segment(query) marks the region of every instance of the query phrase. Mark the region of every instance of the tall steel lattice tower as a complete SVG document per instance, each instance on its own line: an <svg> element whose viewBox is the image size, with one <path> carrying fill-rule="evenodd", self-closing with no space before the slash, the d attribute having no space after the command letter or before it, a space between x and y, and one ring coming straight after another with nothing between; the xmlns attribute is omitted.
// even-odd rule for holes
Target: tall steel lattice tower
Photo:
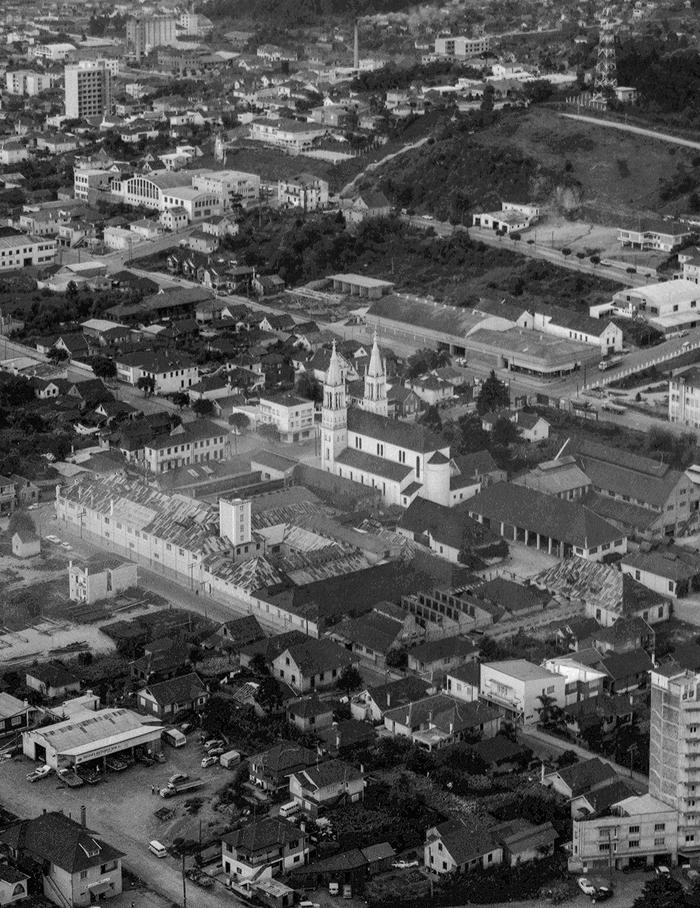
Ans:
<svg viewBox="0 0 700 908"><path fill-rule="evenodd" d="M594 97L602 99L606 99L617 86L617 72L615 43L616 37L616 23L612 6L606 5L602 13L594 85Z"/></svg>

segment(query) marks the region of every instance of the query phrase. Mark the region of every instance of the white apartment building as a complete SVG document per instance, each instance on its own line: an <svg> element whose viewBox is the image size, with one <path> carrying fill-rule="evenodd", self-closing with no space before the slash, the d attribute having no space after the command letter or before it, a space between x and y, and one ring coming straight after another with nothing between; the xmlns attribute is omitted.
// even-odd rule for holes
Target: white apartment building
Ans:
<svg viewBox="0 0 700 908"><path fill-rule="evenodd" d="M328 183L312 174L303 173L294 177L278 181L278 200L280 204L301 209L305 211L311 211L326 207L329 200Z"/></svg>
<svg viewBox="0 0 700 908"><path fill-rule="evenodd" d="M660 221L656 223L634 228L618 228L618 241L624 246L630 246L634 248L671 252L682 245L684 241L693 236L693 231L685 226L671 222Z"/></svg>
<svg viewBox="0 0 700 908"><path fill-rule="evenodd" d="M144 462L152 474L159 474L180 467L212 460L224 460L228 456L229 448L228 434L219 426L207 420L197 420L193 422L179 425L170 432L157 437L144 445Z"/></svg>
<svg viewBox="0 0 700 908"><path fill-rule="evenodd" d="M41 73L30 70L16 70L6 72L5 76L6 80L6 90L8 94L19 95L34 96L50 88L53 81L52 75L47 73Z"/></svg>
<svg viewBox="0 0 700 908"><path fill-rule="evenodd" d="M677 661L651 670L650 750L649 759L649 794L676 812L678 819L678 854L696 862L700 857L700 758L700 673L679 667Z"/></svg>
<svg viewBox="0 0 700 908"><path fill-rule="evenodd" d="M657 863L675 866L679 847L677 812L659 799L648 794L628 797L612 805L610 810L601 815L590 818L573 820L573 831L569 870L578 873L600 872L608 868L622 869L630 864L651 866Z"/></svg>
<svg viewBox="0 0 700 908"><path fill-rule="evenodd" d="M245 206L258 201L260 197L260 176L256 174L230 170L200 172L192 176L192 187L201 192L215 195L224 210L228 209L235 203L239 203Z"/></svg>
<svg viewBox="0 0 700 908"><path fill-rule="evenodd" d="M257 419L259 423L274 425L279 431L281 441L292 443L311 438L314 432L314 405L313 401L298 397L292 393L285 393L272 396L261 395Z"/></svg>
<svg viewBox="0 0 700 908"><path fill-rule="evenodd" d="M24 235L20 235L0 237L0 272L36 265L43 265L51 263L55 260L56 252L56 239L51 237L37 237Z"/></svg>
<svg viewBox="0 0 700 908"><path fill-rule="evenodd" d="M103 61L81 61L77 64L66 66L64 73L65 114L68 119L80 119L90 117L103 116L110 113L112 104L112 88L111 84L112 76L110 70L105 66Z"/></svg>
<svg viewBox="0 0 700 908"><path fill-rule="evenodd" d="M669 422L678 423L700 429L700 368L692 368L684 373L673 377L669 381L668 408L668 416Z"/></svg>
<svg viewBox="0 0 700 908"><path fill-rule="evenodd" d="M436 55L460 58L472 56L487 52L490 47L490 39L487 35L475 38L470 38L463 36L444 36L435 38L434 51Z"/></svg>
<svg viewBox="0 0 700 908"><path fill-rule="evenodd" d="M28 47L27 54L29 58L39 58L55 62L66 61L76 50L75 46L66 42L59 42L48 44L35 44Z"/></svg>
<svg viewBox="0 0 700 908"><path fill-rule="evenodd" d="M522 659L481 664L480 697L490 703L504 709L511 718L525 725L533 725L539 721L540 715L538 711L542 705L540 697L551 697L556 705L563 708L566 703L566 677Z"/></svg>

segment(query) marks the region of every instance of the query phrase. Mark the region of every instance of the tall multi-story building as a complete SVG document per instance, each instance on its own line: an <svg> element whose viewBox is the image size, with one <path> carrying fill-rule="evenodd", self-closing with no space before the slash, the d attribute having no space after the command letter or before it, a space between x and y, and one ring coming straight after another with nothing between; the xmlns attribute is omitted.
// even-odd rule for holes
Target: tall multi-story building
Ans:
<svg viewBox="0 0 700 908"><path fill-rule="evenodd" d="M669 422L679 423L697 428L700 428L700 368L693 368L682 374L673 377L669 380L668 411Z"/></svg>
<svg viewBox="0 0 700 908"><path fill-rule="evenodd" d="M81 61L77 64L65 66L65 109L66 117L70 119L78 119L101 116L109 113L111 109L111 71L105 66L103 61Z"/></svg>
<svg viewBox="0 0 700 908"><path fill-rule="evenodd" d="M175 46L177 41L176 34L177 19L169 16L136 17L128 20L126 26L127 52L138 60L155 48L162 46Z"/></svg>
<svg viewBox="0 0 700 908"><path fill-rule="evenodd" d="M6 72L6 90L8 94L34 96L45 90L50 89L53 81L52 75L48 73L42 73L30 70L15 70Z"/></svg>
<svg viewBox="0 0 700 908"><path fill-rule="evenodd" d="M435 39L435 53L442 56L461 58L472 56L487 52L490 46L490 40L488 36L483 36L475 38L470 38L463 36L442 36Z"/></svg>
<svg viewBox="0 0 700 908"><path fill-rule="evenodd" d="M700 856L700 673L694 668L685 668L675 661L651 671L651 698L649 776L649 794L675 810L678 816L678 854L690 858Z"/></svg>

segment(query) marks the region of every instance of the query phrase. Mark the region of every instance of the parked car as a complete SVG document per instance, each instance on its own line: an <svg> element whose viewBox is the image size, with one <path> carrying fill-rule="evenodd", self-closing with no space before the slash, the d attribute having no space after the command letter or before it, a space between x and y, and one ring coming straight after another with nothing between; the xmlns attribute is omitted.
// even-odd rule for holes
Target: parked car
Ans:
<svg viewBox="0 0 700 908"><path fill-rule="evenodd" d="M52 770L48 765L44 765L37 768L31 772L27 774L26 778L31 784L39 780L44 778L50 774Z"/></svg>
<svg viewBox="0 0 700 908"><path fill-rule="evenodd" d="M655 868L655 874L660 877L671 877L671 872L668 866L664 865L657 865Z"/></svg>
<svg viewBox="0 0 700 908"><path fill-rule="evenodd" d="M207 752L208 756L217 758L226 752L223 746L219 746L209 749Z"/></svg>
<svg viewBox="0 0 700 908"><path fill-rule="evenodd" d="M217 756L209 755L201 759L201 765L204 769L214 765L218 764L219 761Z"/></svg>
<svg viewBox="0 0 700 908"><path fill-rule="evenodd" d="M595 886L585 876L577 879L577 884L582 892L586 895L591 897L595 896L597 890Z"/></svg>
<svg viewBox="0 0 700 908"><path fill-rule="evenodd" d="M45 537L47 541L57 545L60 545L61 541L58 537L52 534L50 534Z"/></svg>
<svg viewBox="0 0 700 908"><path fill-rule="evenodd" d="M212 739L205 742L204 749L209 753L211 753L213 749L219 748L219 747L223 748L224 742L222 739ZM223 750L220 752L224 752Z"/></svg>
<svg viewBox="0 0 700 908"><path fill-rule="evenodd" d="M122 760L113 756L111 756L106 758L105 762L106 766L110 771L119 772L126 770L128 768L128 764Z"/></svg>
<svg viewBox="0 0 700 908"><path fill-rule="evenodd" d="M614 893L612 889L606 886L602 886L597 888L595 894L592 898L592 902L595 903L606 901L612 897Z"/></svg>

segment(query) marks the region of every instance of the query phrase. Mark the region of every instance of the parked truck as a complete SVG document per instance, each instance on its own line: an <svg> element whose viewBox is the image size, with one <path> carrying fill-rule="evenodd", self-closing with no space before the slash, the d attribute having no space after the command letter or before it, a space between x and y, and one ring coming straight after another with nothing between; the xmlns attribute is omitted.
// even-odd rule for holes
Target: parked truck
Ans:
<svg viewBox="0 0 700 908"><path fill-rule="evenodd" d="M227 769L236 767L241 761L241 753L235 750L232 750L220 755L219 762L222 767Z"/></svg>
<svg viewBox="0 0 700 908"><path fill-rule="evenodd" d="M162 798L169 798L181 794L199 789L205 783L200 779L193 779L177 783L170 783L166 786L160 789L159 793Z"/></svg>
<svg viewBox="0 0 700 908"><path fill-rule="evenodd" d="M618 365L623 361L624 357L621 354L616 356L611 356L601 360L598 367L600 371L605 371Z"/></svg>

